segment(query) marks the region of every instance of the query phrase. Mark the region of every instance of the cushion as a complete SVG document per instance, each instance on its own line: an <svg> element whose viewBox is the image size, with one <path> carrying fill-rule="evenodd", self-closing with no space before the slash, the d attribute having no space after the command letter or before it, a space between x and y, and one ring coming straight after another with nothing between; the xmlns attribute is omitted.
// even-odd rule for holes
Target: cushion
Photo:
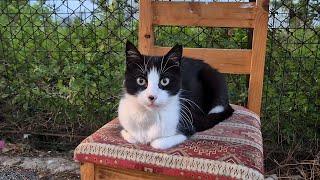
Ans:
<svg viewBox="0 0 320 180"><path fill-rule="evenodd" d="M259 116L244 107L232 105L235 110L234 114L229 118L210 129L202 132L197 133L183 143L175 147L165 150L157 150L148 145L135 144L131 144L125 141L120 135L121 127L117 119L111 121L83 141L75 150L74 155L74 160L82 162L89 162L114 168L131 169L173 176L184 176L190 178L211 179L215 178L222 179L263 179L263 153L262 138L260 128L260 120Z"/></svg>

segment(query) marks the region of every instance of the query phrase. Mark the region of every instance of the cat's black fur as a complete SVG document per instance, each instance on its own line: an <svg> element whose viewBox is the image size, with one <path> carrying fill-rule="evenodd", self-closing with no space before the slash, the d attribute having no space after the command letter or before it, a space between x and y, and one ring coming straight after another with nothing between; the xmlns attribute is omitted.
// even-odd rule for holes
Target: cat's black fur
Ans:
<svg viewBox="0 0 320 180"><path fill-rule="evenodd" d="M125 77L125 86L127 93L133 95L140 91L144 90L146 87L137 86L136 79L138 77L146 77L147 73L142 73L140 72L139 68L146 66L146 72L147 72L153 67L160 69L162 60L167 63L167 67L173 66L160 76L163 76L170 78L170 84L166 87L162 87L159 83L159 88L167 90L170 95L175 95L180 93L180 102L183 106L188 108L190 112L184 108L183 113L184 115L193 119L192 124L185 124L189 122L181 119L179 123L178 130L185 135L189 136L197 132L209 129L231 116L234 110L232 108L229 104L227 86L223 75L201 60L182 57L182 46L178 45L174 46L164 57L158 56L145 56L140 54L140 53L132 43L127 42L126 46L127 60L127 67ZM224 107L224 111L219 113L208 114L211 109L219 105Z"/></svg>

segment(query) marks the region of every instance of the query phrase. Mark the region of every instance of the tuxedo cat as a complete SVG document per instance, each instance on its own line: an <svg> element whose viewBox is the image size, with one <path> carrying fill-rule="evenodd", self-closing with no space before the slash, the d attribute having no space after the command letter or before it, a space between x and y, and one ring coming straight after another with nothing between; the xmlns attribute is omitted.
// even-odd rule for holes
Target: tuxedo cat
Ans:
<svg viewBox="0 0 320 180"><path fill-rule="evenodd" d="M202 61L190 58L182 57L182 45L175 45L168 53L163 56L148 56L142 55L132 43L127 42L126 47L126 66L124 86L124 94L120 101L118 110L120 123L124 129L120 132L122 136L127 142L134 143L150 144L153 148L160 149L166 149L174 146L182 142L196 132L207 130L232 115L233 110L229 103L226 83L223 75Z"/></svg>

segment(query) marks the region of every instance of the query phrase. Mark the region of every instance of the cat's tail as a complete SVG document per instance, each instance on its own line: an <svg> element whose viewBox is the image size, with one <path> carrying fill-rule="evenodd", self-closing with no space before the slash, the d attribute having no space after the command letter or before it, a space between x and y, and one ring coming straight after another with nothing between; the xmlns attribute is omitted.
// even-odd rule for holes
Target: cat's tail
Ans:
<svg viewBox="0 0 320 180"><path fill-rule="evenodd" d="M196 128L196 131L203 131L211 128L228 118L233 114L234 110L230 105L227 105L222 112L214 113L209 113L208 115L204 116L202 120L201 125Z"/></svg>
<svg viewBox="0 0 320 180"><path fill-rule="evenodd" d="M230 105L226 105L228 106L224 107L224 111L217 113L209 113L207 116L207 120L211 122L211 126L212 124L213 126L219 123L228 118L233 114L234 110Z"/></svg>

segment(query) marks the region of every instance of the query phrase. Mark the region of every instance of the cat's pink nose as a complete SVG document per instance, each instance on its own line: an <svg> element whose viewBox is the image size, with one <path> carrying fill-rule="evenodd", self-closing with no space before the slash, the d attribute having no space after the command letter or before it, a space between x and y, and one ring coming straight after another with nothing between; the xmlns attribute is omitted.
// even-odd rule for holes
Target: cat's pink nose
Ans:
<svg viewBox="0 0 320 180"><path fill-rule="evenodd" d="M148 99L152 102L153 102L158 98L155 96L150 95L149 97L148 95Z"/></svg>

